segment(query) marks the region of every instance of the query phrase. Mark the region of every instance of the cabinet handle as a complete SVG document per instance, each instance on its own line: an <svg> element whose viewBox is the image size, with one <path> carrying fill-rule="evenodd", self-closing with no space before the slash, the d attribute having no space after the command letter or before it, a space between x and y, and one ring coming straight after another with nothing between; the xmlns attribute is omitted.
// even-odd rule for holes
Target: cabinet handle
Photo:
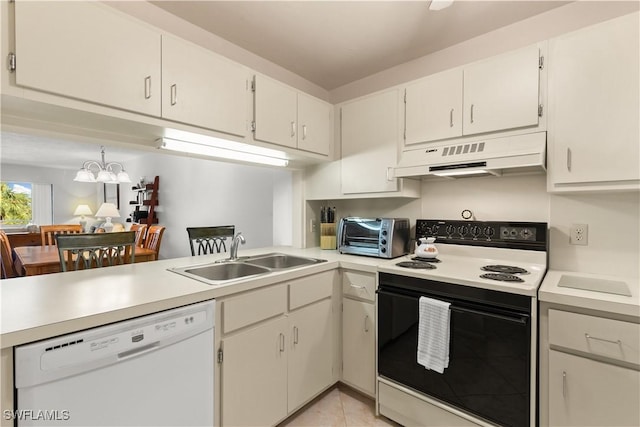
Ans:
<svg viewBox="0 0 640 427"><path fill-rule="evenodd" d="M474 124L474 104L471 104L470 111L470 123Z"/></svg>
<svg viewBox="0 0 640 427"><path fill-rule="evenodd" d="M298 329L295 325L293 329L294 337L294 341L293 339L294 344L298 344Z"/></svg>
<svg viewBox="0 0 640 427"><path fill-rule="evenodd" d="M616 344L621 347L622 347L622 343L621 340L610 340L602 338L595 337L591 336L587 333L585 333L585 337L587 340L591 339L599 341L601 341L609 343Z"/></svg>
<svg viewBox="0 0 640 427"><path fill-rule="evenodd" d="M454 110L453 107L450 111L450 127L453 127L454 126L453 117Z"/></svg>
<svg viewBox="0 0 640 427"><path fill-rule="evenodd" d="M366 292L366 287L361 285L358 285L350 284L350 287L353 288L360 290L365 290Z"/></svg>
<svg viewBox="0 0 640 427"><path fill-rule="evenodd" d="M292 138L295 137L296 134L295 125L296 122L295 121L291 121L291 136Z"/></svg>
<svg viewBox="0 0 640 427"><path fill-rule="evenodd" d="M151 76L147 76L144 80L145 84L145 89L144 87L145 93L145 99L150 99L151 97Z"/></svg>
<svg viewBox="0 0 640 427"><path fill-rule="evenodd" d="M566 398L567 384L567 378L566 371L563 371L563 381L562 390L563 398Z"/></svg>
<svg viewBox="0 0 640 427"><path fill-rule="evenodd" d="M570 148L567 148L567 170L570 171L571 171L572 159L572 153Z"/></svg>
<svg viewBox="0 0 640 427"><path fill-rule="evenodd" d="M171 90L170 97L171 95L171 106L176 105L177 101L177 84L173 84L170 88Z"/></svg>
<svg viewBox="0 0 640 427"><path fill-rule="evenodd" d="M302 126L303 134L302 139L305 140L307 136L307 126L305 125Z"/></svg>
<svg viewBox="0 0 640 427"><path fill-rule="evenodd" d="M285 348L285 338L283 333L281 333L279 334L280 342L280 349L279 347L280 352L284 352Z"/></svg>
<svg viewBox="0 0 640 427"><path fill-rule="evenodd" d="M366 314L364 321L364 330L365 332L369 332L368 322L369 318L368 314L367 316Z"/></svg>

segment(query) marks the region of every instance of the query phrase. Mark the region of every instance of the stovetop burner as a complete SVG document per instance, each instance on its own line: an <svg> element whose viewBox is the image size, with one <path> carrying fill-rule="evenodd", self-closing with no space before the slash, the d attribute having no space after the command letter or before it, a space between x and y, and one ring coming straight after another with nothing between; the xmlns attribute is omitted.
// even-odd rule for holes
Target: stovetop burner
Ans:
<svg viewBox="0 0 640 427"><path fill-rule="evenodd" d="M503 265L488 265L480 268L485 271L508 274L510 275L517 274L528 274L528 271L522 268L513 266Z"/></svg>
<svg viewBox="0 0 640 427"><path fill-rule="evenodd" d="M479 276L482 278L506 282L523 282L525 281L521 278L513 274L501 273L486 273Z"/></svg>
<svg viewBox="0 0 640 427"><path fill-rule="evenodd" d="M421 261L403 261L396 264L396 265L401 267L415 269L436 269L436 266L427 262Z"/></svg>
<svg viewBox="0 0 640 427"><path fill-rule="evenodd" d="M416 261L434 263L438 263L442 262L442 261L436 258L428 258L416 256L410 259Z"/></svg>

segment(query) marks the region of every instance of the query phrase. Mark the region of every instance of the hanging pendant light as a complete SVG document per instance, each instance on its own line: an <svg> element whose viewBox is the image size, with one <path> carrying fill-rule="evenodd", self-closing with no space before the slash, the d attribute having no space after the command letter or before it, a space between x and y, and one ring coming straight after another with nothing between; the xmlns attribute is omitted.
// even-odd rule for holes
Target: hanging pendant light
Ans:
<svg viewBox="0 0 640 427"><path fill-rule="evenodd" d="M129 176L121 163L115 162L105 162L105 147L101 145L101 162L93 161L85 161L82 167L77 173L73 181L82 182L122 183L130 183L131 181Z"/></svg>

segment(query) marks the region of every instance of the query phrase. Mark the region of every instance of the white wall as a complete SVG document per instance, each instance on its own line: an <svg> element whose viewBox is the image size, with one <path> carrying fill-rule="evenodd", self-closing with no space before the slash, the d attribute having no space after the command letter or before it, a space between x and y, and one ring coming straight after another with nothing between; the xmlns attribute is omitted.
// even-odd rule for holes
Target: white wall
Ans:
<svg viewBox="0 0 640 427"><path fill-rule="evenodd" d="M551 246L550 269L633 277L640 277L640 195L636 193L611 193L562 196L554 195L550 196L551 236ZM588 225L588 246L569 245L569 232L571 225L577 223Z"/></svg>
<svg viewBox="0 0 640 427"><path fill-rule="evenodd" d="M47 168L8 164L3 163L0 168L0 176L2 181L19 181L53 185L53 223L77 223L80 217L74 217L73 213L78 204L87 204L95 214L102 201L102 190L98 187L102 184L82 183L72 181L77 171L53 168Z"/></svg>
<svg viewBox="0 0 640 427"><path fill-rule="evenodd" d="M241 248L254 248L271 246L275 244L291 245L291 171L221 162L158 153L146 155L125 165L133 181L143 176L150 183L156 175L160 177L158 196L159 205L157 210L160 225L166 226L159 258L164 259L191 255L185 227L196 226L234 225L237 232L242 232L248 242ZM274 231L278 231L278 236L274 238ZM130 191L130 197L134 198L134 193ZM125 200L127 191L123 191Z"/></svg>

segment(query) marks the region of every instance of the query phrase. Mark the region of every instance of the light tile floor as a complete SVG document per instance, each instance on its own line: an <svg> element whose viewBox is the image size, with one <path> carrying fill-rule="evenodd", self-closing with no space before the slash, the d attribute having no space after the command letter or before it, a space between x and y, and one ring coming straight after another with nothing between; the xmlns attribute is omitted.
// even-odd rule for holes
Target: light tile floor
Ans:
<svg viewBox="0 0 640 427"><path fill-rule="evenodd" d="M375 402L368 398L344 386L338 386L329 390L301 409L278 427L317 426L348 427L375 426L382 427L399 425L382 416L375 417Z"/></svg>

